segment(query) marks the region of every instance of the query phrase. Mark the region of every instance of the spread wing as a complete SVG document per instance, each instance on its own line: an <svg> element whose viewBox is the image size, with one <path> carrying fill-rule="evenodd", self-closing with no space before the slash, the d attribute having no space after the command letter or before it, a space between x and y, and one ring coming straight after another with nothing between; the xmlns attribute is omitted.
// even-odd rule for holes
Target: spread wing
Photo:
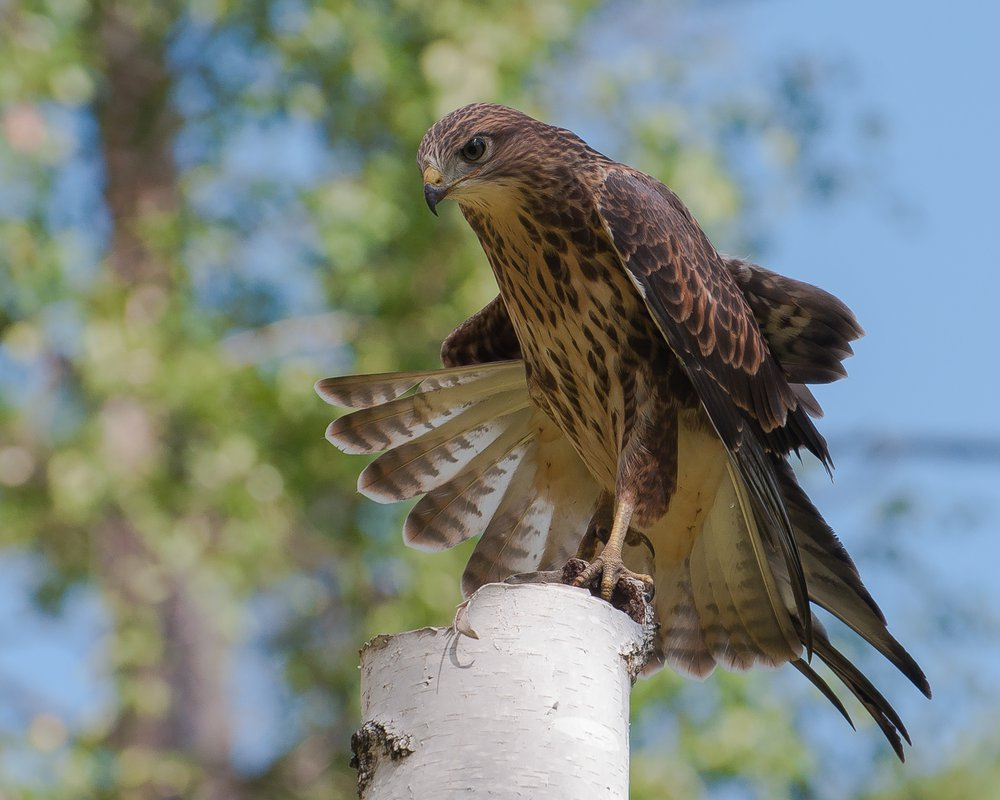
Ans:
<svg viewBox="0 0 1000 800"><path fill-rule="evenodd" d="M572 555L597 503L599 489L566 437L529 398L523 364L518 360L429 371L327 378L316 383L317 393L327 402L353 410L330 424L326 437L345 453L381 454L359 475L358 491L379 502L394 502L423 495L407 516L403 535L408 545L428 551L450 548L469 538L481 535L463 576L461 585L466 596L487 582L502 580L514 573L560 568Z"/></svg>
<svg viewBox="0 0 1000 800"><path fill-rule="evenodd" d="M804 574L788 516L781 495L770 451L783 453L804 446L830 468L831 464L825 443L777 360L772 354L744 294L719 255L686 208L668 188L648 176L621 166L609 170L593 196L606 230L659 329L683 367L750 494L752 505L765 541L781 554L787 568L808 651L811 647L811 620Z"/></svg>
<svg viewBox="0 0 1000 800"><path fill-rule="evenodd" d="M481 535L461 581L466 596L483 584L519 572L557 568L572 554L597 502L598 488L564 436L541 412L531 412L520 362L491 363L520 353L501 298L497 298L448 336L442 348L442 359L451 369L377 376L350 376L319 381L316 388L327 401L357 410L332 424L327 436L347 452L388 452L365 470L359 484L366 494L384 502L425 493L409 515L404 530L407 543L427 550L450 547L471 536ZM761 332L790 380L833 380L844 374L838 360L850 354L850 344L862 331L844 304L821 290L736 259L724 259L725 266L747 298ZM926 678L904 648L888 633L883 615L863 584L852 561L799 485L786 461L772 458L778 488L791 525L811 599L850 626L929 696ZM710 653L692 665L697 642L718 624L719 613L690 617L703 587L693 587L690 575L659 575L656 582L665 581L674 611L660 616L659 657L690 673L705 674L716 662ZM810 614L816 654L863 704L902 760L901 738L907 734L896 712L865 676L831 645L818 620ZM801 658L792 662L850 721L845 708L821 675ZM770 555L773 572L786 584L788 567L776 551Z"/></svg>

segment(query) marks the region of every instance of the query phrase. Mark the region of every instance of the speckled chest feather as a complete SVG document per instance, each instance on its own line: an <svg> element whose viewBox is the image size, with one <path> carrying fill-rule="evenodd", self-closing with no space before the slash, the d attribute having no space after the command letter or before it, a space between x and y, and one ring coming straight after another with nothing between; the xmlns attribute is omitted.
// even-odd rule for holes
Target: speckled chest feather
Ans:
<svg viewBox="0 0 1000 800"><path fill-rule="evenodd" d="M580 197L546 197L546 202L524 203L513 193L510 202L483 207L463 205L463 212L479 238L490 261L523 351L532 398L564 431L596 479L607 489L619 493L632 485L645 487L637 502L636 523L651 522L666 512L675 484L677 467L677 411L694 403L691 388L628 277L594 210Z"/></svg>

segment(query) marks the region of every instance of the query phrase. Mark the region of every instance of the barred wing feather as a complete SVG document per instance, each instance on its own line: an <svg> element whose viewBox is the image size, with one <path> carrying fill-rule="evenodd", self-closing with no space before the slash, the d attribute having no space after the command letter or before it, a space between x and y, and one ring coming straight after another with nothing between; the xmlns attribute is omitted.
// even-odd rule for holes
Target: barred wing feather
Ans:
<svg viewBox="0 0 1000 800"><path fill-rule="evenodd" d="M360 474L358 491L379 502L393 502L423 495L404 523L404 538L408 545L427 550L446 549L477 535L482 535L462 579L463 590L467 595L486 582L505 579L513 573L555 568L565 562L574 552L594 510L599 492L595 482L560 430L529 399L521 360L420 372L325 379L317 383L317 392L328 402L357 410L336 420L328 427L327 438L346 453L383 453Z"/></svg>

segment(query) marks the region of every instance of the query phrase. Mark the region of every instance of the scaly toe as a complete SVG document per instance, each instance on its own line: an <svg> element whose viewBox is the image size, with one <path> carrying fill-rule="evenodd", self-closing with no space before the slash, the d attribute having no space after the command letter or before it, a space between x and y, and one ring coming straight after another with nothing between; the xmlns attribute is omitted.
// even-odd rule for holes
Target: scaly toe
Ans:
<svg viewBox="0 0 1000 800"><path fill-rule="evenodd" d="M601 575L600 590L600 596L606 601L610 602L614 589L618 582L621 569L605 569Z"/></svg>
<svg viewBox="0 0 1000 800"><path fill-rule="evenodd" d="M604 574L604 564L602 558L598 557L583 569L584 570L571 581L573 586L586 588L600 575Z"/></svg>
<svg viewBox="0 0 1000 800"><path fill-rule="evenodd" d="M650 576L629 570L620 561L616 564L613 562L606 564L599 555L592 563L588 563L579 558L570 559L562 570L562 581L567 584L588 589L593 595L602 597L614 607L624 612L639 624L643 624L647 613L647 605L653 596L654 584Z"/></svg>
<svg viewBox="0 0 1000 800"><path fill-rule="evenodd" d="M622 581L628 579L639 582L643 585L646 594L652 597L654 589L653 579L648 575L634 572L625 567L621 561L606 563L600 555L593 562L586 564L579 559L572 559L564 570L564 576L568 577L573 572L578 572L574 578L565 581L576 587L589 588L604 599L610 601L617 585ZM582 571L578 571L582 565Z"/></svg>

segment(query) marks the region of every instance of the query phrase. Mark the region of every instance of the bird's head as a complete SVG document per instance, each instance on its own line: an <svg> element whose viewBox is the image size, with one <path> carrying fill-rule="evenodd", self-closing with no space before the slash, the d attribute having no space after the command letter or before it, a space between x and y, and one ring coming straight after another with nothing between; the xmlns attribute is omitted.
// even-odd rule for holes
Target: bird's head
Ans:
<svg viewBox="0 0 1000 800"><path fill-rule="evenodd" d="M418 165L423 177L425 200L435 214L437 204L447 196L467 205L490 205L529 183L541 181L546 151L561 140L582 144L573 134L545 124L515 109L493 104L472 104L449 113L431 127L425 135L418 150Z"/></svg>

